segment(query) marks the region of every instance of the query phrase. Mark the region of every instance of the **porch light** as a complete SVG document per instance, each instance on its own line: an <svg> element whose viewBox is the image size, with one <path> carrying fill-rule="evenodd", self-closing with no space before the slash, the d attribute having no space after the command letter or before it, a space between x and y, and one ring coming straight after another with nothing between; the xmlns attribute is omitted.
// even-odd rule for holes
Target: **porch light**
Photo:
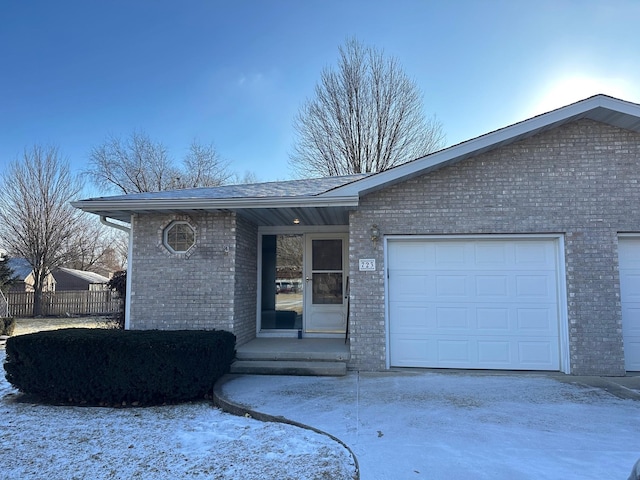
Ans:
<svg viewBox="0 0 640 480"><path fill-rule="evenodd" d="M293 220L293 224L298 225L300 222L299 218L294 218Z"/></svg>
<svg viewBox="0 0 640 480"><path fill-rule="evenodd" d="M371 239L374 244L375 245L379 239L380 235L380 232L377 225L375 224L373 224L370 231L371 237Z"/></svg>

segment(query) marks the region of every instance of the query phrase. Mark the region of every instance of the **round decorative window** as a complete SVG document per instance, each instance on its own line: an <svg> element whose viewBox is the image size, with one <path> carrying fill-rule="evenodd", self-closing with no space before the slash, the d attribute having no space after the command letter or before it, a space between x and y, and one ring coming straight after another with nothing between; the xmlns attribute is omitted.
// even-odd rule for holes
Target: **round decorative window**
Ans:
<svg viewBox="0 0 640 480"><path fill-rule="evenodd" d="M173 253L186 253L195 243L195 230L189 223L182 221L174 221L165 228L163 242L166 247Z"/></svg>

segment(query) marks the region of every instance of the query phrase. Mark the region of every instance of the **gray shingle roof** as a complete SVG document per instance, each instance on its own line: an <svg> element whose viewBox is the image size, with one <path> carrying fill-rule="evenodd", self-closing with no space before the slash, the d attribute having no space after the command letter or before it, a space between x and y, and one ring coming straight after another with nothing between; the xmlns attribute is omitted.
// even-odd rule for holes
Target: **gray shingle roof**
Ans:
<svg viewBox="0 0 640 480"><path fill-rule="evenodd" d="M99 200L106 199L115 201L122 200L148 200L195 199L221 199L244 198L285 197L310 196L316 196L336 188L366 177L369 174L356 174L354 175L319 178L236 185L228 185L216 187L207 187L155 192L138 193L125 195L93 198L89 200Z"/></svg>

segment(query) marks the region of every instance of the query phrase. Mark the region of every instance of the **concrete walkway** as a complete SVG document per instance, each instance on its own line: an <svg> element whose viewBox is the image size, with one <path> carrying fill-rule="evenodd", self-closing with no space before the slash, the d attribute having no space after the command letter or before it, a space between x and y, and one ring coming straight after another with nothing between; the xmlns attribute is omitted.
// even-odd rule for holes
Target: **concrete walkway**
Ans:
<svg viewBox="0 0 640 480"><path fill-rule="evenodd" d="M232 376L217 387L217 395L244 411L266 413L309 425L333 435L349 446L358 459L362 479L508 479L577 478L581 479L626 478L640 453L640 376L617 379L530 373L405 371L380 373L351 373L341 378L267 376Z"/></svg>

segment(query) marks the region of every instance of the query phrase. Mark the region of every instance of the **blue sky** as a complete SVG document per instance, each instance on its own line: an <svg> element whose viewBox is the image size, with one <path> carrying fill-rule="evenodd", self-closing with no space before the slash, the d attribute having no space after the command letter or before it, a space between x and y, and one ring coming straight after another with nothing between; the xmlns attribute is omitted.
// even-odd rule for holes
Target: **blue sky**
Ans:
<svg viewBox="0 0 640 480"><path fill-rule="evenodd" d="M0 1L0 169L19 156L25 147L35 144L57 144L77 172L86 168L89 152L109 135L127 137L135 128L164 143L173 157L181 159L193 138L213 144L238 175L250 170L262 181L292 178L287 162L294 138L292 123L299 106L312 94L323 67L336 63L339 46L350 36L397 57L407 74L414 79L424 94L425 111L441 120L449 146L599 92L640 103L640 38L637 34L640 1L605 0L467 1L390 0L134 1Z"/></svg>

